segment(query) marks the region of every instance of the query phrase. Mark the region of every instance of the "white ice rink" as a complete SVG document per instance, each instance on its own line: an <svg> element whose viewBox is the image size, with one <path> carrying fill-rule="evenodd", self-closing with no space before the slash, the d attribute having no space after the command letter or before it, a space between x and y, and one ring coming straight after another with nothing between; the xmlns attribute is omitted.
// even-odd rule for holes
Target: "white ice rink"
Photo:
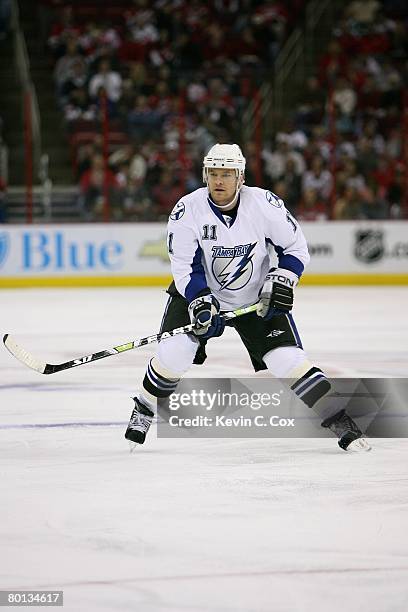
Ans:
<svg viewBox="0 0 408 612"><path fill-rule="evenodd" d="M26 369L0 346L0 589L64 589L64 609L68 612L406 612L408 608L408 510L407 439L374 439L372 452L354 456L339 450L335 439L158 439L152 430L145 445L130 455L123 433L132 407L131 399L154 347L142 348L48 377ZM157 331L166 294L156 289L50 290L4 290L0 292L1 335L11 332L22 345L48 362L60 362L101 350ZM332 376L408 377L408 288L298 288L294 315L310 359ZM195 367L192 376L244 377L253 375L248 358L232 329L222 338L211 341L206 367Z"/></svg>

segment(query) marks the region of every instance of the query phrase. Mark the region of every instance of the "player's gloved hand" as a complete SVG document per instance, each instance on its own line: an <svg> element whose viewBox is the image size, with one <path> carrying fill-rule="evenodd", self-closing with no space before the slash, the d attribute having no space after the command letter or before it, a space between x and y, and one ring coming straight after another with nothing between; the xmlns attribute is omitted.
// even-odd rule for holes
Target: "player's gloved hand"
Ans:
<svg viewBox="0 0 408 612"><path fill-rule="evenodd" d="M257 306L257 315L267 320L271 319L275 315L288 312L292 309L294 296L293 290L299 279L297 275L289 270L277 268L271 268L266 277L260 294Z"/></svg>
<svg viewBox="0 0 408 612"><path fill-rule="evenodd" d="M220 315L220 306L218 301L213 295L209 294L195 299L189 304L188 310L191 322L195 325L193 333L204 340L213 337L221 336L225 328L225 321Z"/></svg>

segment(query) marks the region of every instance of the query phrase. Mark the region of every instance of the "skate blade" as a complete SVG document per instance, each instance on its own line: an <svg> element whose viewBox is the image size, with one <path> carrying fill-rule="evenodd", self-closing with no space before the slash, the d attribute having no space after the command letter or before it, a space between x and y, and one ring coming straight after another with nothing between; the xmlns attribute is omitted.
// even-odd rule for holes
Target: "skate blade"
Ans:
<svg viewBox="0 0 408 612"><path fill-rule="evenodd" d="M139 445L140 447L140 445L131 441L129 441L129 452L132 454Z"/></svg>
<svg viewBox="0 0 408 612"><path fill-rule="evenodd" d="M348 444L347 451L356 452L364 452L372 450L372 448L368 442L367 438L361 437Z"/></svg>

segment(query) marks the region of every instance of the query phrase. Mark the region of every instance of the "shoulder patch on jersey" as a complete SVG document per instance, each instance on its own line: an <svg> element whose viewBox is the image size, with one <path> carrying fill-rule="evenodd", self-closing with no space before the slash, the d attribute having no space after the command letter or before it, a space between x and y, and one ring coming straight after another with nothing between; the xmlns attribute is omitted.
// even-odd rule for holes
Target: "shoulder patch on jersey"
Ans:
<svg viewBox="0 0 408 612"><path fill-rule="evenodd" d="M183 202L178 202L174 207L170 215L170 219L176 221L180 219L181 219L185 212L185 206Z"/></svg>
<svg viewBox="0 0 408 612"><path fill-rule="evenodd" d="M274 206L278 208L281 208L283 204L283 200L268 190L266 193L266 198L269 203Z"/></svg>

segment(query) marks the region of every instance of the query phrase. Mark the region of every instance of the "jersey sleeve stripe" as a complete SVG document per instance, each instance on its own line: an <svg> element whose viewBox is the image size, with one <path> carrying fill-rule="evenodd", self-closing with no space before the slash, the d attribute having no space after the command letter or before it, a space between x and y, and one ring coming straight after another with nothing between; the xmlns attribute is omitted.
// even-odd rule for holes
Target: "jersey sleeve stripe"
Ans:
<svg viewBox="0 0 408 612"><path fill-rule="evenodd" d="M293 255L288 254L284 254L284 250L283 247L278 246L273 243L268 237L265 243L272 245L277 255L278 259L278 264L280 268L289 270L293 272L300 278L303 273L304 269L304 265L301 260Z"/></svg>
<svg viewBox="0 0 408 612"><path fill-rule="evenodd" d="M202 250L200 246L197 247L191 266L192 271L190 275L190 279L186 287L185 292L185 296L189 303L197 296L197 294L206 289L208 285L207 282L203 265L202 264Z"/></svg>
<svg viewBox="0 0 408 612"><path fill-rule="evenodd" d="M286 269L295 273L300 278L303 273L304 269L304 265L299 259L292 255L288 254L279 257L278 255L279 267L283 269Z"/></svg>

